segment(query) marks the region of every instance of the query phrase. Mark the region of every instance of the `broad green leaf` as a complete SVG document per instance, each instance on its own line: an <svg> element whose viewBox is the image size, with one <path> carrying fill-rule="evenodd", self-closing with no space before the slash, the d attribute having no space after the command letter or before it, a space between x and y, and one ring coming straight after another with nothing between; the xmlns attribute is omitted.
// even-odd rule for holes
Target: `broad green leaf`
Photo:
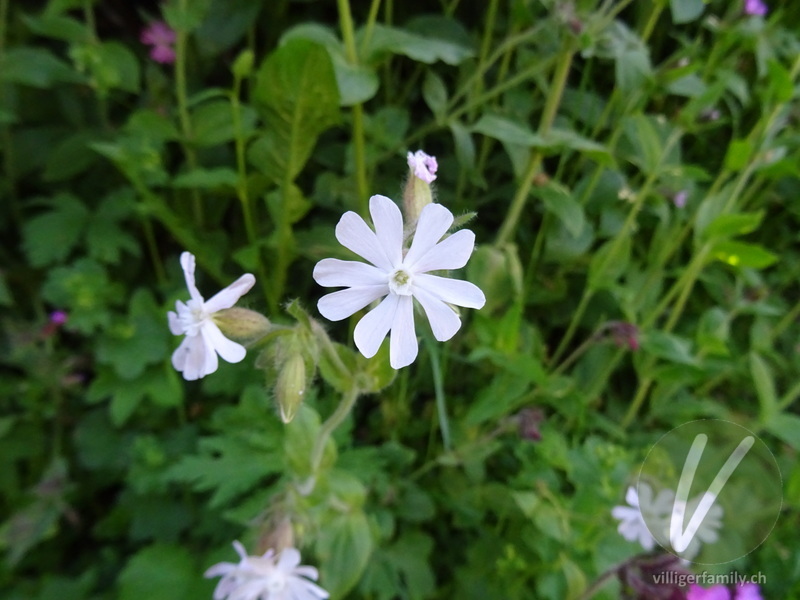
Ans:
<svg viewBox="0 0 800 600"><path fill-rule="evenodd" d="M191 600L204 590L197 575L202 566L196 564L196 559L190 551L184 547L158 543L139 551L129 560L119 576L119 600L141 600L145 598L149 600Z"/></svg>
<svg viewBox="0 0 800 600"><path fill-rule="evenodd" d="M73 177L85 171L99 160L97 153L91 148L90 144L102 140L104 136L101 132L87 128L64 138L49 151L43 177L46 181L62 181Z"/></svg>
<svg viewBox="0 0 800 600"><path fill-rule="evenodd" d="M749 359L750 373L753 381L760 406L760 419L762 423L769 423L778 415L778 404L773 373L771 368L767 362L761 356L755 352L750 352Z"/></svg>
<svg viewBox="0 0 800 600"><path fill-rule="evenodd" d="M733 171L739 171L745 167L749 161L753 153L752 145L748 140L740 139L731 141L728 147L724 162L726 169Z"/></svg>
<svg viewBox="0 0 800 600"><path fill-rule="evenodd" d="M595 290L611 287L626 272L630 259L632 242L629 235L624 237L611 239L601 246L592 256L589 266L589 287Z"/></svg>
<svg viewBox="0 0 800 600"><path fill-rule="evenodd" d="M352 389L352 379L358 371L359 357L354 351L343 345L336 342L332 342L330 351L325 350L321 353L318 365L320 376L337 391L341 393L346 393ZM330 352L335 353L335 357L331 356Z"/></svg>
<svg viewBox="0 0 800 600"><path fill-rule="evenodd" d="M261 145L258 160L254 165L275 181L281 183L293 181L307 161L320 134L338 122L340 118L338 90L332 64L324 47L306 40L296 39L288 42L269 55L258 71L254 99L265 121L267 134L259 140Z"/></svg>
<svg viewBox="0 0 800 600"><path fill-rule="evenodd" d="M358 388L365 394L377 393L390 385L394 380L398 372L390 366L389 357L389 343L383 343L379 349L378 353L370 359L365 358L362 354L357 354L357 358L359 365L357 375Z"/></svg>
<svg viewBox="0 0 800 600"><path fill-rule="evenodd" d="M705 229L703 233L703 237L710 240L718 238L728 238L746 234L755 231L762 222L765 212L762 210L757 212L747 213L723 214L714 219Z"/></svg>
<svg viewBox="0 0 800 600"><path fill-rule="evenodd" d="M712 256L716 259L738 268L751 268L760 269L765 268L773 264L778 260L778 256L759 245L729 240L723 240L714 244L712 248Z"/></svg>
<svg viewBox="0 0 800 600"><path fill-rule="evenodd" d="M572 235L577 237L583 229L585 224L585 217L583 207L573 196L567 188L558 183L550 180L546 185L542 187L534 188L533 194L542 200L546 209L556 215Z"/></svg>
<svg viewBox="0 0 800 600"><path fill-rule="evenodd" d="M28 28L38 35L75 43L82 43L91 41L91 34L85 24L77 20L67 16L55 15L50 16L46 14L41 16L35 17L24 14L22 18Z"/></svg>
<svg viewBox="0 0 800 600"><path fill-rule="evenodd" d="M365 514L359 508L336 516L319 530L316 546L316 552L320 560L320 580L324 582L325 588L331 595L332 600L342 599L355 586L362 574L372 553L373 543L371 531Z"/></svg>
<svg viewBox="0 0 800 600"><path fill-rule="evenodd" d="M796 451L800 451L800 416L793 414L781 413L773 416L769 421L765 423L765 429L790 446Z"/></svg>
<svg viewBox="0 0 800 600"><path fill-rule="evenodd" d="M119 192L115 192L104 198L100 205L91 215L86 232L86 244L89 256L108 264L117 264L121 258L123 251L132 256L140 256L140 245L137 239L132 235L131 228L127 221L135 215L136 203L133 190L123 187Z"/></svg>
<svg viewBox="0 0 800 600"><path fill-rule="evenodd" d="M545 140L539 135L535 133L529 128L510 119L499 115L485 113L480 118L472 127L471 131L482 134L506 143L532 147L541 147L545 146Z"/></svg>
<svg viewBox="0 0 800 600"><path fill-rule="evenodd" d="M75 197L66 193L48 199L44 202L52 209L40 215L28 219L23 226L23 248L31 265L35 267L40 267L64 261L79 242L89 217L89 213L85 206Z"/></svg>
<svg viewBox="0 0 800 600"><path fill-rule="evenodd" d="M647 353L674 363L689 365L693 365L697 362L692 352L692 345L690 341L686 339L673 334L660 331L652 330L641 334L640 338L642 350Z"/></svg>
<svg viewBox="0 0 800 600"><path fill-rule="evenodd" d="M701 16L705 8L706 2L703 0L670 0L670 6L673 23L678 24L688 23L695 20Z"/></svg>
<svg viewBox="0 0 800 600"><path fill-rule="evenodd" d="M626 139L632 145L633 151L629 159L646 173L651 174L657 172L661 164L664 151L664 141L650 116L640 114L625 117L622 124Z"/></svg>
<svg viewBox="0 0 800 600"><path fill-rule="evenodd" d="M164 18L171 28L183 32L188 33L200 26L208 13L211 4L211 0L193 0L189 1L175 0L168 0L161 8Z"/></svg>
<svg viewBox="0 0 800 600"><path fill-rule="evenodd" d="M48 88L60 83L79 83L85 80L67 64L42 47L26 47L20 46L7 49L0 59L0 82L5 82L21 84L39 88Z"/></svg>
<svg viewBox="0 0 800 600"><path fill-rule="evenodd" d="M203 103L193 110L191 115L192 123L192 142L200 147L213 146L228 142L235 139L237 135L231 102L227 98ZM255 112L251 107L241 106L241 136L246 140L254 133L257 117Z"/></svg>
<svg viewBox="0 0 800 600"><path fill-rule="evenodd" d="M232 48L240 42L250 28L258 21L260 11L265 8L266 4L249 0L213 0L207 10L202 8L202 2L197 2L190 0L188 4L201 4L200 10L205 10L202 23L194 33L197 49L203 57L217 56L223 52Z"/></svg>
<svg viewBox="0 0 800 600"><path fill-rule="evenodd" d="M432 64L440 60L450 65L457 65L475 54L474 50L464 43L431 35L422 35L403 29L377 24L373 28L369 44L366 51L367 62L378 61L384 53L389 53L405 55L413 60L427 64Z"/></svg>
<svg viewBox="0 0 800 600"><path fill-rule="evenodd" d="M86 73L90 84L102 94L106 94L110 89L119 89L136 94L140 88L140 77L139 62L131 50L123 44L116 42L102 42L100 43L87 43L80 45L74 45L71 49L70 54L78 70Z"/></svg>
<svg viewBox="0 0 800 600"><path fill-rule="evenodd" d="M478 175L475 169L476 151L475 144L470 132L461 122L455 121L450 121L448 125L453 137L454 146L457 159L462 170L473 176Z"/></svg>
<svg viewBox="0 0 800 600"><path fill-rule="evenodd" d="M228 187L235 188L238 183L238 175L234 170L228 167L218 167L214 168L198 168L188 172L176 176L171 185L176 188L211 189L221 187Z"/></svg>
<svg viewBox="0 0 800 600"><path fill-rule="evenodd" d="M299 408L293 420L285 426L284 456L290 472L296 477L300 479L311 475L311 456L320 426L320 418L317 412L304 403ZM332 463L336 453L335 445L329 439L324 454L328 456L322 462L323 467Z"/></svg>

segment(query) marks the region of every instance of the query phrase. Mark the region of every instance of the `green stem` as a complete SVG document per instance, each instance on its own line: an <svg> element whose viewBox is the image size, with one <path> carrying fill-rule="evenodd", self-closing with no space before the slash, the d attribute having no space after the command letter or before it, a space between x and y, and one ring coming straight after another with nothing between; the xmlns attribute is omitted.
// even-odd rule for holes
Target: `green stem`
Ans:
<svg viewBox="0 0 800 600"><path fill-rule="evenodd" d="M351 412L361 392L356 386L346 393L334 412L330 416L321 426L314 444L312 451L310 464L312 473L311 478L315 480L323 457L326 446L332 434Z"/></svg>
<svg viewBox="0 0 800 600"><path fill-rule="evenodd" d="M368 184L367 179L363 107L360 103L353 106L352 115L352 130L354 157L354 163L357 191L357 209L363 216L367 211ZM359 60L355 40L354 26L350 9L349 0L337 0L340 23L347 61L354 66L358 66Z"/></svg>
<svg viewBox="0 0 800 600"><path fill-rule="evenodd" d="M544 137L550 130L559 106L566 85L574 54L571 40L568 40L560 55L554 72L553 78L541 119L538 133ZM508 242L512 238L529 195L533 182L533 177L537 172L543 156L539 150L534 150L528 167L524 174L520 185L512 201L511 206L501 227L495 244L499 246Z"/></svg>
<svg viewBox="0 0 800 600"><path fill-rule="evenodd" d="M360 47L361 55L365 54L371 41L381 2L381 0L372 0L366 23L365 28Z"/></svg>
<svg viewBox="0 0 800 600"><path fill-rule="evenodd" d="M427 342L431 363L437 411L444 449L448 453L451 449L451 441L445 394L443 380L443 376L438 353L438 349L433 341L427 339Z"/></svg>
<svg viewBox="0 0 800 600"><path fill-rule="evenodd" d="M195 170L197 166L197 160L194 150L191 146L193 138L191 121L188 108L186 65L187 33L179 29L176 33L175 56L175 93L178 106L179 119L182 132L182 145L189 169ZM199 190L195 188L191 191L195 222L201 228L204 221L204 211ZM181 12L186 12L188 0L178 0Z"/></svg>

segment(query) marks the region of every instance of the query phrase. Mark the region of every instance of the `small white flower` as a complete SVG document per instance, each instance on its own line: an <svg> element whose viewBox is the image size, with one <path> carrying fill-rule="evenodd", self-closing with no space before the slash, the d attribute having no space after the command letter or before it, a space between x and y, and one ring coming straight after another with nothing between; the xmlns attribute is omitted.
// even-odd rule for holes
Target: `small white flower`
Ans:
<svg viewBox="0 0 800 600"><path fill-rule="evenodd" d="M416 299L425 311L435 338L440 341L449 340L460 328L461 320L451 305L480 309L486 301L483 292L472 283L428 274L429 271L457 269L465 266L474 248L475 233L462 229L440 242L454 220L452 213L440 204L429 204L422 209L413 242L406 253L403 247L403 218L396 204L386 196L374 195L369 204L375 232L355 212L346 212L336 226L336 237L340 243L372 264L328 258L318 262L312 274L317 283L326 287L343 286L349 288L325 295L318 303L320 314L333 321L345 319L374 301L385 296L381 303L361 319L355 328L354 337L357 348L367 358L374 356L390 329L390 365L397 370L415 361L418 351L414 322L412 297Z"/></svg>
<svg viewBox="0 0 800 600"><path fill-rule="evenodd" d="M433 182L436 178L435 174L438 168L437 161L435 157L428 155L421 149L414 153L408 151L407 158L408 166L413 171L415 176L429 184Z"/></svg>
<svg viewBox="0 0 800 600"><path fill-rule="evenodd" d="M172 364L177 371L181 372L185 380L196 380L216 371L218 367L217 354L227 361L233 363L239 362L245 357L246 351L243 346L226 338L212 318L215 312L232 307L255 283L254 275L246 274L205 302L195 284L195 258L190 252L182 252L180 260L191 299L185 303L181 301L176 302L176 312L168 311L169 328L173 334L186 336L172 356Z"/></svg>
<svg viewBox="0 0 800 600"><path fill-rule="evenodd" d="M712 544L718 541L719 537L718 531L721 527L724 510L722 506L716 502L716 495L708 492L713 503L703 518L685 550L676 554L685 559L692 559L699 553L702 544ZM689 500L681 512L685 515L684 521L691 522L691 516L695 514L705 493L701 493ZM683 503L679 500L675 500L678 510ZM688 525L684 523L680 526L684 529Z"/></svg>
<svg viewBox="0 0 800 600"><path fill-rule="evenodd" d="M212 566L203 575L208 578L222 576L215 589L213 596L214 600L316 600L329 598L329 593L311 581L318 579L318 570L310 566L300 566L300 552L294 548L287 548L276 555L273 550L269 550L261 556L248 556L241 543L235 541L233 545L240 558L239 564L224 562Z"/></svg>
<svg viewBox="0 0 800 600"><path fill-rule="evenodd" d="M615 506L612 510L612 516L620 521L618 528L619 533L627 540L633 542L638 541L645 551L650 551L655 547L656 541L649 527L655 524L661 529L671 510L674 493L670 490L662 490L654 500L652 488L646 483L641 483L638 488L630 486L626 493L626 501L629 506Z"/></svg>

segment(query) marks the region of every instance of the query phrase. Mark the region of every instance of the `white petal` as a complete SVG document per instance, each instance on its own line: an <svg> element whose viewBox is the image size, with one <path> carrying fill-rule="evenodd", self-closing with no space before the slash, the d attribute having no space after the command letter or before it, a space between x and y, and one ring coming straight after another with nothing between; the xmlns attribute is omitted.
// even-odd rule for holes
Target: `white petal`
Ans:
<svg viewBox="0 0 800 600"><path fill-rule="evenodd" d="M630 505L636 507L640 506L639 500L639 496L638 492L636 488L630 485L626 492L626 502ZM647 494L647 489L650 489L644 485L642 485L643 494Z"/></svg>
<svg viewBox="0 0 800 600"><path fill-rule="evenodd" d="M411 364L416 358L418 353L418 346L415 331L413 312L413 302L411 296L399 296L398 304L392 324L390 342L390 365L396 370Z"/></svg>
<svg viewBox="0 0 800 600"><path fill-rule="evenodd" d="M414 264L407 263L408 267L419 273L434 270L443 270L458 269L466 265L474 249L475 235L471 230L460 230L436 245L425 254Z"/></svg>
<svg viewBox="0 0 800 600"><path fill-rule="evenodd" d="M180 335L184 333L183 329L181 325L177 313L172 311L168 311L168 320L170 332L174 335ZM182 304L179 300L177 304Z"/></svg>
<svg viewBox="0 0 800 600"><path fill-rule="evenodd" d="M354 332L354 340L359 351L367 358L374 357L392 325L400 297L395 294L389 294L380 304L361 319L356 326Z"/></svg>
<svg viewBox="0 0 800 600"><path fill-rule="evenodd" d="M209 321L202 326L201 333L213 350L229 363L237 363L244 359L247 350L240 344L232 341L225 337L217 325L213 322Z"/></svg>
<svg viewBox="0 0 800 600"><path fill-rule="evenodd" d="M213 313L234 306L239 299L252 288L255 283L255 277L251 274L245 274L228 286L216 294L204 304L205 308L208 313Z"/></svg>
<svg viewBox="0 0 800 600"><path fill-rule="evenodd" d="M414 286L425 290L445 302L459 306L480 309L485 305L485 297L482 291L475 285L466 281L447 278L426 274L417 274L414 279Z"/></svg>
<svg viewBox="0 0 800 600"><path fill-rule="evenodd" d="M184 274L187 287L192 299L199 299L202 303L203 299L198 290L195 283L195 258L193 254L185 251L181 254L180 261Z"/></svg>
<svg viewBox="0 0 800 600"><path fill-rule="evenodd" d="M336 227L335 232L337 240L344 246L383 270L389 272L392 268L393 264L386 255L381 244L378 240L376 235L361 217L354 212L348 211L341 218Z"/></svg>
<svg viewBox="0 0 800 600"><path fill-rule="evenodd" d="M447 341L457 332L461 325L461 321L459 317L450 306L421 288L415 288L414 297L420 302L426 314L435 338L439 341Z"/></svg>
<svg viewBox="0 0 800 600"><path fill-rule="evenodd" d="M412 244L404 260L405 264L410 265L416 264L420 259L432 249L452 225L454 218L451 212L440 204L433 203L425 206L421 212Z"/></svg>
<svg viewBox="0 0 800 600"><path fill-rule="evenodd" d="M378 240L383 248L385 255L393 265L399 264L402 260L403 230L403 220L401 212L395 203L387 197L380 195L375 195L370 198L369 207Z"/></svg>
<svg viewBox="0 0 800 600"><path fill-rule="evenodd" d="M216 371L218 364L218 359L213 347L208 343L202 335L186 337L172 355L172 363L174 368L183 374L184 379L188 381L196 380Z"/></svg>
<svg viewBox="0 0 800 600"><path fill-rule="evenodd" d="M278 569L286 573L290 573L296 567L300 564L300 560L301 558L300 553L296 548L288 547L281 552L276 565Z"/></svg>
<svg viewBox="0 0 800 600"><path fill-rule="evenodd" d="M247 552L245 548L241 542L236 539L232 544L235 550L240 557L240 561L248 558Z"/></svg>
<svg viewBox="0 0 800 600"><path fill-rule="evenodd" d="M204 576L205 578L209 578L227 574L227 573L238 568L238 565L232 563L226 562L220 562L210 567L205 571Z"/></svg>
<svg viewBox="0 0 800 600"><path fill-rule="evenodd" d="M327 258L317 263L313 272L313 278L320 286L329 287L345 286L350 287L384 284L388 282L388 275L376 267L365 263Z"/></svg>
<svg viewBox="0 0 800 600"><path fill-rule="evenodd" d="M318 310L324 317L332 321L338 321L346 318L388 293L388 284L365 286L354 287L325 295L318 302Z"/></svg>
<svg viewBox="0 0 800 600"><path fill-rule="evenodd" d="M304 579L294 577L289 579L289 585L294 595L291 596L292 600L304 600L325 599L329 597L328 592L312 582Z"/></svg>

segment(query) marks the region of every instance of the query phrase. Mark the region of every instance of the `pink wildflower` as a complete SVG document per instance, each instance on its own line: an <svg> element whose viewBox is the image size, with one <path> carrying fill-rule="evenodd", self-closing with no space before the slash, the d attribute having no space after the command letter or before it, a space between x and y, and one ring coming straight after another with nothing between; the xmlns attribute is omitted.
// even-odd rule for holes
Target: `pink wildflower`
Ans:
<svg viewBox="0 0 800 600"><path fill-rule="evenodd" d="M152 46L150 56L154 61L165 64L170 64L174 62L175 58L175 52L172 46L175 42L176 38L175 32L164 21L154 21L141 32L140 40L143 44Z"/></svg>

